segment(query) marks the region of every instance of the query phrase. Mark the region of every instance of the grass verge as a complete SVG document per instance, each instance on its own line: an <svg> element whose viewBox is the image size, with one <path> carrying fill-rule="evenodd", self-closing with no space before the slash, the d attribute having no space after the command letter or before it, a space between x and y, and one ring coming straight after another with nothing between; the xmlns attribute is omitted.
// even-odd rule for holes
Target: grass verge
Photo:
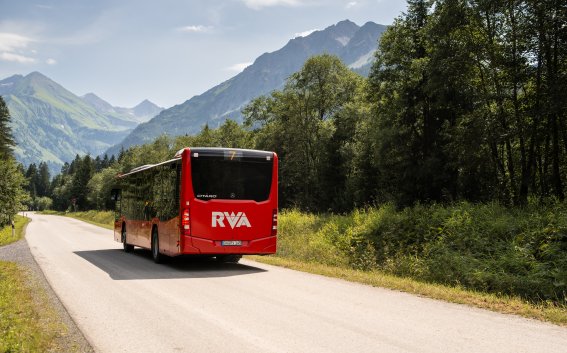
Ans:
<svg viewBox="0 0 567 353"><path fill-rule="evenodd" d="M0 247L14 242L20 239L24 236L25 232L24 233L25 228L30 221L30 219L26 217L16 215L14 220L15 226L15 236L12 235L12 229L10 225L7 226L0 230Z"/></svg>
<svg viewBox="0 0 567 353"><path fill-rule="evenodd" d="M418 295L433 299L443 300L449 302L468 305L497 312L522 316L552 323L563 326L567 326L567 307L561 306L551 303L534 304L516 297L477 292L460 288L422 282L407 278L403 278L391 275L378 271L362 271L300 261L273 256L247 256L247 258L259 262L305 272L327 276L378 287L388 288Z"/></svg>
<svg viewBox="0 0 567 353"><path fill-rule="evenodd" d="M109 229L113 229L114 215L112 211L92 211L70 212L44 211L42 211L41 214L57 215L69 217L77 219L98 226Z"/></svg>
<svg viewBox="0 0 567 353"><path fill-rule="evenodd" d="M40 289L31 287L32 280L30 274L15 263L0 261L0 352L51 352L62 351L58 344L58 338L65 335L67 329L49 304L46 293Z"/></svg>

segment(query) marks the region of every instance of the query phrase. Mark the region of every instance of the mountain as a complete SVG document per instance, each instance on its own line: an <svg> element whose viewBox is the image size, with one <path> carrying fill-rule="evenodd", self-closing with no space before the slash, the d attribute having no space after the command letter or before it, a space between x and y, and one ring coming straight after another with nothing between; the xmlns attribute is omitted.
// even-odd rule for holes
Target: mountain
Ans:
<svg viewBox="0 0 567 353"><path fill-rule="evenodd" d="M115 107L93 93L88 93L81 97L83 101L90 105L98 112L111 118L117 118L121 120L130 121L137 124L145 122L149 120L160 113L164 108L160 107L146 99L133 108Z"/></svg>
<svg viewBox="0 0 567 353"><path fill-rule="evenodd" d="M141 123L149 120L160 113L165 108L160 107L146 99L133 108L119 108L121 109L125 109L129 112L131 111L133 115L137 118L137 121Z"/></svg>
<svg viewBox="0 0 567 353"><path fill-rule="evenodd" d="M110 111L104 112L110 105L94 95L90 95L86 98L80 98L57 83L38 72L32 72L26 76L15 75L0 81L0 94L6 102L11 115L11 128L17 144L14 150L17 159L26 165L43 161L47 162L52 173L58 173L64 162L70 161L78 154L86 154L99 155L111 146L119 142L138 124L137 117Z"/></svg>
<svg viewBox="0 0 567 353"><path fill-rule="evenodd" d="M336 55L353 70L366 76L372 64L379 37L388 27L371 22L366 23L361 27L349 20L345 20L319 31L314 32L306 36L292 39L282 48L272 53L266 53L257 58L253 64L244 69L241 73L201 94L193 97L183 103L165 110L149 121L139 125L119 144L108 150L108 154L116 154L122 146L126 148L133 145L147 143L164 133L173 136L198 133L205 123L214 128L228 118L238 121L242 121L241 109L253 99L282 87L289 76L300 69L306 60L311 56L326 53Z"/></svg>

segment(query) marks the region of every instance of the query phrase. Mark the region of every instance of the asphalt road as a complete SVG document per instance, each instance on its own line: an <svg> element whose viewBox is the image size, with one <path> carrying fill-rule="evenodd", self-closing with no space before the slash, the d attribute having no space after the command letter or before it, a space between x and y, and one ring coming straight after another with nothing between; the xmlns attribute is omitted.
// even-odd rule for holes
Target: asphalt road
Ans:
<svg viewBox="0 0 567 353"><path fill-rule="evenodd" d="M89 342L100 352L355 352L567 352L567 329L536 321L428 299L394 291L366 286L247 261L236 264L217 264L213 262L178 259L163 265L154 265L149 252L137 249L131 254L122 253L120 244L113 241L111 231L69 218L32 214L26 237L33 255L56 293Z"/></svg>

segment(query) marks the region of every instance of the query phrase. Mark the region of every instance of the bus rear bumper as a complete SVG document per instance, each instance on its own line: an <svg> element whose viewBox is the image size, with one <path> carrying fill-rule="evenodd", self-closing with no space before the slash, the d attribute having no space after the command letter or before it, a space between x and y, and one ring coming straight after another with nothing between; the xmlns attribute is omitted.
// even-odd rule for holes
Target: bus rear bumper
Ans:
<svg viewBox="0 0 567 353"><path fill-rule="evenodd" d="M181 253L184 254L195 254L195 248L198 249L200 254L262 254L272 254L276 253L277 237L274 236L250 240L242 240L242 246L223 246L221 241L194 237L186 237L185 239L184 246Z"/></svg>

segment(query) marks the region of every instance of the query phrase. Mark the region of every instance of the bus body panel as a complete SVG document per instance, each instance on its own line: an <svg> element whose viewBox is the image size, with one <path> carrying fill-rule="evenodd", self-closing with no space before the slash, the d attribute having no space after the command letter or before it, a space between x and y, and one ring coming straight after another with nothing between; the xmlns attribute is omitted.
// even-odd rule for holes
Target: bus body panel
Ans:
<svg viewBox="0 0 567 353"><path fill-rule="evenodd" d="M277 236L271 236L266 238L256 239L248 241L242 241L242 246L223 246L219 240L203 239L204 238L191 237L192 243L198 250L200 254L255 254L264 255L276 253L277 240Z"/></svg>
<svg viewBox="0 0 567 353"><path fill-rule="evenodd" d="M160 251L163 247L163 252L169 255L174 255L179 253L179 217L176 217L170 220L160 222L157 218L154 224L158 227L158 231L160 235Z"/></svg>
<svg viewBox="0 0 567 353"><path fill-rule="evenodd" d="M127 241L129 244L145 248L149 248L151 246L149 232L150 234L152 225L150 221L140 220L127 220L125 225L126 227Z"/></svg>
<svg viewBox="0 0 567 353"><path fill-rule="evenodd" d="M257 203L252 201L211 200L206 202L199 200L194 200L190 208L191 214L191 236L199 238L204 238L212 240L250 240L269 237L271 233L273 209L270 202Z"/></svg>

